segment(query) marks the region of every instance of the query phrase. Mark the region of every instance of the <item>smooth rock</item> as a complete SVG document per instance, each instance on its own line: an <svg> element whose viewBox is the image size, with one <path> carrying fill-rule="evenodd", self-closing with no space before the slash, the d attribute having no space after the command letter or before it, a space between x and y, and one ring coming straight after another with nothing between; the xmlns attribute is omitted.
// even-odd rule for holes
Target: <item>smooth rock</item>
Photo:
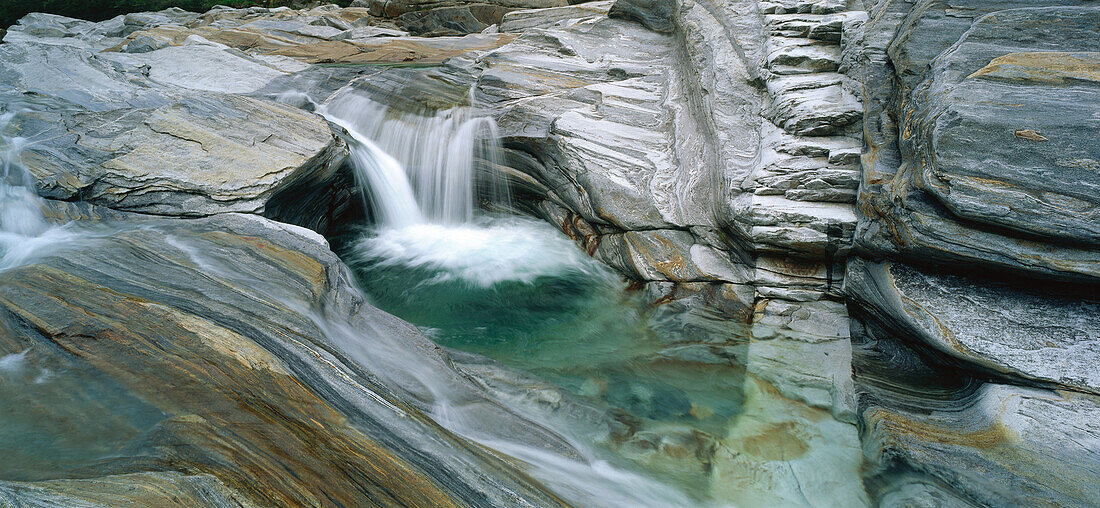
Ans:
<svg viewBox="0 0 1100 508"><path fill-rule="evenodd" d="M849 262L844 291L878 320L905 340L918 341L943 353L986 369L1043 383L1052 383L1080 391L1100 393L1100 375L1092 361L1100 355L1100 302L1086 292L1073 293L1072 288L1041 288L924 272L900 263L874 262L855 257Z"/></svg>
<svg viewBox="0 0 1100 508"><path fill-rule="evenodd" d="M896 334L855 308L859 321L853 320L853 370L858 395L861 432L867 474L865 481L872 498L882 505L901 506L1019 505L1036 506L1088 506L1095 495L1099 470L1096 466L1096 443L1100 435L1094 416L1100 406L1095 395L983 382L972 377L973 373L922 344L899 340Z"/></svg>
<svg viewBox="0 0 1100 508"><path fill-rule="evenodd" d="M433 424L424 413L447 397L456 411L503 417L494 431L534 436L531 422L512 424L482 392L449 367L445 356L412 326L369 306L350 285L345 269L319 234L251 215L223 214L205 219L110 218L82 220L66 226L82 240L53 247L30 263L5 271L0 287L0 349L3 355L27 351L27 369L74 361L81 367L44 383L58 383L83 370L105 377L153 408L153 428L130 435L107 463L96 461L71 466L83 471L70 480L71 473L48 467L29 482L0 483L0 498L17 502L105 502L129 504L200 498L204 504L230 500L247 505L344 503L357 504L366 498L383 505L430 506L527 503L556 506L558 500L504 462ZM368 349L401 351L442 383L446 390L431 392L414 374L387 363L399 357L365 353ZM67 399L34 399L43 415L63 413ZM118 405L104 409L115 419L132 422L134 410ZM61 203L54 215L100 214ZM67 425L66 420L45 417L42 429ZM547 433L531 442L553 443Z"/></svg>
<svg viewBox="0 0 1100 508"><path fill-rule="evenodd" d="M659 32L670 33L675 29L671 17L678 4L673 0L616 0L608 13L608 17L628 19L636 21L650 29Z"/></svg>

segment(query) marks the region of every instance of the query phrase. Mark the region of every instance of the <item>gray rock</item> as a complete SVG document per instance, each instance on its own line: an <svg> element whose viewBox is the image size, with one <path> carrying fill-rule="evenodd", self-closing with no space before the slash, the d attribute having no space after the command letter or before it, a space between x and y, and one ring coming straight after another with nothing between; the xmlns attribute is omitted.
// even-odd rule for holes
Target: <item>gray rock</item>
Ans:
<svg viewBox="0 0 1100 508"><path fill-rule="evenodd" d="M199 216L232 211L260 213L272 196L296 182L314 179L330 172L343 154L343 143L332 136L326 123L316 116L285 105L232 95L193 94L178 96L163 106L145 109L110 109L105 111L47 112L28 112L17 115L14 121L21 134L36 142L21 154L23 165L36 179L41 195L59 199L80 199L118 209L163 215Z"/></svg>
<svg viewBox="0 0 1100 508"><path fill-rule="evenodd" d="M500 25L500 32L522 32L531 28L546 27L559 23L605 15L613 4L615 0L603 0L583 3L554 8L517 10L505 14Z"/></svg>
<svg viewBox="0 0 1100 508"><path fill-rule="evenodd" d="M203 219L154 219L55 202L51 215L60 217L93 216L67 225L73 241L50 246L30 263L6 270L0 280L0 356L24 351L28 369L75 362L73 368L42 383L113 379L112 392L139 398L152 421L134 420L139 410L121 405L100 408L107 419L134 425L106 465L97 460L76 465L87 468L80 481L55 468L22 471L30 482L0 482L0 502L63 503L102 500L124 504L158 504L192 499L203 504L233 499L248 505L313 503L317 495L355 505L368 492L383 492L396 503L437 502L556 505L556 498L508 464L429 421L425 413L440 404L499 423L486 431L539 444L543 450L569 454L569 447L529 422L501 410L484 391L452 368L446 356L412 326L369 306L350 284L348 274L322 237L308 230L249 215L225 214ZM34 399L34 410L45 418L44 430L68 425L63 417L71 400L47 396ZM418 375L396 365L423 365ZM373 465L370 469L346 468L364 460Z"/></svg>
<svg viewBox="0 0 1100 508"><path fill-rule="evenodd" d="M1100 435L1096 420L1100 400L1095 395L982 382L967 377L967 372L933 363L926 352L916 352L871 321L868 327L854 331L853 366L859 399L862 441L870 494L882 506L1090 506L1097 493L1098 477L1096 442Z"/></svg>
<svg viewBox="0 0 1100 508"><path fill-rule="evenodd" d="M24 137L30 142L20 156L22 164L36 179L39 192L46 197L69 200L79 199L124 210L164 215L199 216L232 211L263 213L268 200L298 184L330 180L345 148L320 117L291 107L257 99L211 92L250 92L285 74L217 44L190 40L184 44L133 54L95 52L88 46L46 44L32 39L0 45L0 82L24 93L4 97L15 116L4 135ZM289 213L293 207L282 206L283 220L307 223L315 219ZM130 44L141 43L141 37L130 40Z"/></svg>
<svg viewBox="0 0 1100 508"><path fill-rule="evenodd" d="M420 11L427 11L438 8L447 8L465 5L469 3L452 0L364 0L358 4L369 8L372 15L377 16L397 17L409 12ZM560 7L568 4L563 0L493 0L478 3L512 9L526 9Z"/></svg>
<svg viewBox="0 0 1100 508"><path fill-rule="evenodd" d="M405 13L397 17L397 23L403 29L414 35L461 35L481 32L490 26L501 22L508 9L498 5L475 3L450 7L442 7L424 11L414 11Z"/></svg>
<svg viewBox="0 0 1100 508"><path fill-rule="evenodd" d="M974 221L1054 241L1067 241L1095 247L1100 244L1100 148L1089 139L1099 126L1100 94L1095 85L1100 83L1100 59L1076 52L1100 51L1100 42L1090 35L1100 21L1100 8L1054 8L1013 9L979 18L955 45L932 61L932 78L913 91L911 100L901 112L908 120L899 126L912 136L902 136L902 154L914 162L917 184L961 220ZM999 97L999 103L985 104L982 98Z"/></svg>
<svg viewBox="0 0 1100 508"><path fill-rule="evenodd" d="M873 262L854 257L849 263L844 290L854 301L873 314L877 320L906 340L921 342L951 356L990 370L1043 383L1052 383L1080 391L1100 393L1100 374L1092 361L1100 355L1100 302L1091 295L1050 288L1036 288L1026 284L1013 285L923 272L902 264Z"/></svg>
<svg viewBox="0 0 1100 508"><path fill-rule="evenodd" d="M140 34L129 41L124 47L124 51L128 53L145 53L170 46L170 41L161 38L157 38L144 34Z"/></svg>
<svg viewBox="0 0 1100 508"><path fill-rule="evenodd" d="M965 266L978 263L1019 272L1082 282L1096 281L1100 257L1093 239L1095 205L1087 190L1096 184L1087 169L1093 148L1087 141L1093 120L1087 114L1091 87L1066 71L1068 62L1088 68L1073 52L1092 47L1092 39L1072 36L1095 17L1095 8L1075 8L1080 2L1067 1L1064 8L1036 8L1032 2L963 2L948 13L946 6L924 1L920 7L888 6L863 28L861 56L853 61L865 76L866 130L872 148L865 157L860 199L862 215L856 240L863 249L902 259ZM897 79L907 99L897 102L890 80ZM1033 63L1037 51L1051 54L1039 66ZM1024 114L1025 109L1056 112L1050 116ZM983 102L990 96L1011 98L991 104ZM1054 145L1042 131L1060 133ZM901 125L894 124L892 118L904 119ZM1028 109L1013 104L1034 104Z"/></svg>
<svg viewBox="0 0 1100 508"><path fill-rule="evenodd" d="M608 17L628 19L636 21L650 29L658 32L671 33L674 29L672 18L673 14L677 7L677 2L673 0L616 0L608 13Z"/></svg>

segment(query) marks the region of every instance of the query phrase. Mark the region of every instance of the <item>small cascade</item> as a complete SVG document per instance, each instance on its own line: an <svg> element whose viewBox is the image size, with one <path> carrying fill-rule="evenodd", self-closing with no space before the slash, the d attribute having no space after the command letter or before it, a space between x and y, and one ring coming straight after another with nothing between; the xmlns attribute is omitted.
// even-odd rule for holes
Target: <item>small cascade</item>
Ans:
<svg viewBox="0 0 1100 508"><path fill-rule="evenodd" d="M17 111L11 111L0 114L0 249L9 235L32 236L42 233L46 228L46 223L42 215L39 199L33 189L33 179L20 164L20 154L27 142L24 138L4 135Z"/></svg>
<svg viewBox="0 0 1100 508"><path fill-rule="evenodd" d="M28 143L25 138L7 135L11 123L18 111L6 111L0 114L0 270L11 267L28 257L30 253L44 242L42 237L51 230L42 213L42 202L35 192L33 178L21 165L21 153Z"/></svg>
<svg viewBox="0 0 1100 508"><path fill-rule="evenodd" d="M473 219L478 195L488 196L495 202L508 203L507 185L499 178L493 178L490 170L500 164L499 138L494 120L469 107L457 107L425 115L396 111L353 92L347 92L334 98L318 109L329 119L349 132L353 163L378 225L383 227L396 228L422 223L453 225L468 223ZM490 182L487 188L478 188L479 182Z"/></svg>

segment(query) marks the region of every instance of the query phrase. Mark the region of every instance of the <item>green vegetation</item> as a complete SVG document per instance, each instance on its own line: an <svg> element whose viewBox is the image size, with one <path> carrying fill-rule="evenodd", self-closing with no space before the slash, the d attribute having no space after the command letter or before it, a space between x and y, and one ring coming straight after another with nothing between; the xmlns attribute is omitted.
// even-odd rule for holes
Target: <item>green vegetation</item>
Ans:
<svg viewBox="0 0 1100 508"><path fill-rule="evenodd" d="M204 12L216 5L223 5L235 7L264 6L262 7L297 6L313 3L302 0L0 0L0 28L10 26L27 13L34 12L46 12L76 18L97 21L108 19L117 15L130 12L155 11L171 7L178 7L195 12ZM335 3L346 6L352 0L327 0L323 3Z"/></svg>

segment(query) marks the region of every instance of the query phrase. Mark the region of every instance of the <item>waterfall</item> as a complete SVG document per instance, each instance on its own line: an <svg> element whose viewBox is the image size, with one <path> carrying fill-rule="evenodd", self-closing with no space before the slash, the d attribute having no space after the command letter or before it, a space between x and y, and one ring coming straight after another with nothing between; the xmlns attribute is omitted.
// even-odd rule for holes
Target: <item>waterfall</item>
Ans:
<svg viewBox="0 0 1100 508"><path fill-rule="evenodd" d="M79 244L83 235L68 225L58 225L48 222L43 212L44 201L36 194L34 177L23 167L22 153L34 140L12 135L14 119L19 113L33 109L33 105L19 104L4 111L0 111L0 271L31 262L38 257L57 252L59 248Z"/></svg>
<svg viewBox="0 0 1100 508"><path fill-rule="evenodd" d="M448 316L463 316L462 328L489 331L483 312L494 312L499 319L535 320L548 325L568 318L557 315L559 291L570 292L589 283L608 290L617 302L623 288L622 281L548 224L528 218L489 214L474 216L478 199L507 204L510 197L503 179L493 177L501 163L496 123L471 106L428 112L397 111L348 89L314 109L347 132L352 165L376 225L340 249L374 304L398 304L393 310L431 330L429 313L447 322ZM553 491L584 506L628 507L641 506L691 506L691 499L680 490L608 460L603 427L589 427L541 405L508 398L507 389L497 395L512 403L501 406L502 411L538 424L518 428L501 425L501 414L473 400L454 385L448 374L410 356L406 348L386 343L388 336L381 328L368 335L347 325L318 319L318 323L343 351L385 379L388 386L415 386L424 391L417 395L429 417L451 432L513 457L525 464L529 473ZM513 374L502 369L499 381L507 385ZM302 102L303 95L286 95L280 100ZM506 343L504 335L486 338L491 343ZM624 317L617 312L611 321L620 322ZM593 329L607 332L601 321ZM516 308L527 305L530 314Z"/></svg>
<svg viewBox="0 0 1100 508"><path fill-rule="evenodd" d="M349 146L358 181L379 226L397 228L426 223L452 225L467 223L473 219L479 190L499 202L508 202L507 188L501 179L484 174L500 164L500 151L496 126L491 118L480 115L475 108L460 106L427 114L398 112L351 91L338 95L319 109L329 120L345 129L350 135ZM478 180L491 182L489 189L478 189Z"/></svg>
<svg viewBox="0 0 1100 508"><path fill-rule="evenodd" d="M21 161L21 152L28 142L25 138L6 135L18 110L11 110L0 113L0 269L11 267L27 257L41 242L36 239L49 229L41 209L41 199L35 194L33 177L23 168Z"/></svg>
<svg viewBox="0 0 1100 508"><path fill-rule="evenodd" d="M41 211L39 199L33 189L33 179L21 165L20 154L26 143L25 138L13 136L9 137L4 135L17 112L11 111L0 114L0 236L0 242L4 242L8 235L29 236L39 234L47 227Z"/></svg>

